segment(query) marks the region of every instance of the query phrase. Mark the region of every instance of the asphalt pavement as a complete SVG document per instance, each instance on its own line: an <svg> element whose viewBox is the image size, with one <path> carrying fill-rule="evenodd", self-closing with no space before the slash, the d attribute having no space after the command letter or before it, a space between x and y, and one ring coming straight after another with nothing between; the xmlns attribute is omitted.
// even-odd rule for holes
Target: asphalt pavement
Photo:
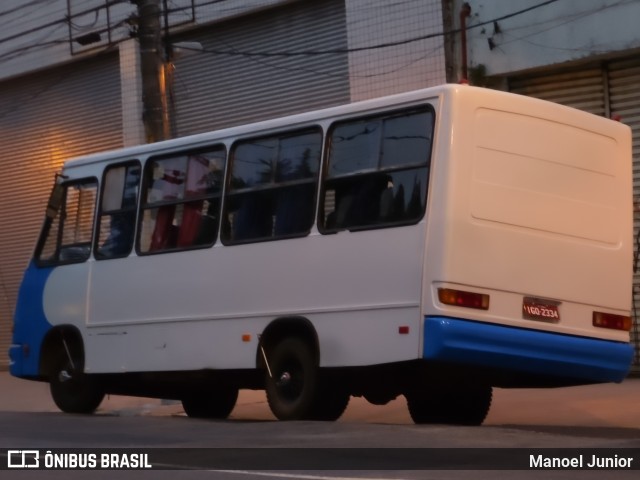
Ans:
<svg viewBox="0 0 640 480"><path fill-rule="evenodd" d="M640 378L628 378L622 383L548 389L495 389L492 407L484 425L534 425L600 427L640 429ZM14 378L7 371L0 372L0 412L54 412L58 411L49 394L48 384ZM98 409L98 414L125 416L175 416L185 415L179 402L169 402L156 399L119 396L110 395L106 398ZM358 423L411 424L404 397L400 397L384 406L373 406L361 398L352 398L348 408L339 421ZM263 391L242 390L230 418L246 420L273 420Z"/></svg>

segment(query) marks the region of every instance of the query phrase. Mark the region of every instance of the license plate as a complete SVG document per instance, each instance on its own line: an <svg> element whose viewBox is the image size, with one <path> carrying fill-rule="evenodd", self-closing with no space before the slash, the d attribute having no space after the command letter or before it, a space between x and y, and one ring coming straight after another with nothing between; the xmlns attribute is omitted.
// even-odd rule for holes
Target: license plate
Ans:
<svg viewBox="0 0 640 480"><path fill-rule="evenodd" d="M560 320L559 307L560 302L532 297L525 297L523 300L523 316L525 319L550 322L557 322Z"/></svg>

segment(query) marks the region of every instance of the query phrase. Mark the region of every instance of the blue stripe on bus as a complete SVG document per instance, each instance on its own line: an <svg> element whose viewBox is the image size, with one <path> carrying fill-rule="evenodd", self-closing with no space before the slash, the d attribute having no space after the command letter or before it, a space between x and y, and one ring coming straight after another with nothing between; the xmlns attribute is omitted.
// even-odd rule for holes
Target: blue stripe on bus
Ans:
<svg viewBox="0 0 640 480"><path fill-rule="evenodd" d="M14 328L12 345L9 352L10 360L10 374L19 377L33 377L39 374L40 349L45 336L52 326L47 320L44 310L43 299L46 282L54 268L37 268L32 260L26 271L19 292L14 321Z"/></svg>
<svg viewBox="0 0 640 480"><path fill-rule="evenodd" d="M423 358L427 359L477 365L487 367L507 368L514 371L582 379L594 382L621 382L629 372L633 356L633 347L627 343L572 336L445 317L425 317Z"/></svg>

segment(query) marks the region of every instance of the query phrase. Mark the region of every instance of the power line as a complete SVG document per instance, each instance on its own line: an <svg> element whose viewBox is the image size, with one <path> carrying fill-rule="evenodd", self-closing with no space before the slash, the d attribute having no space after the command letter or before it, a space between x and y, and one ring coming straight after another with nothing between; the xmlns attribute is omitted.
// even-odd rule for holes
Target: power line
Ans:
<svg viewBox="0 0 640 480"><path fill-rule="evenodd" d="M44 3L49 3L55 0L34 0L27 2L7 10L0 12L0 18L5 16L10 15L23 9L36 5Z"/></svg>
<svg viewBox="0 0 640 480"><path fill-rule="evenodd" d="M96 12L103 9L108 8L121 3L124 3L129 0L107 0L105 4L82 11L74 13L73 15L66 15L62 18L43 24L25 31L2 38L0 38L0 44L8 42L34 33L42 30L63 24L70 24L72 19L77 17Z"/></svg>
<svg viewBox="0 0 640 480"><path fill-rule="evenodd" d="M497 48L517 41L522 41L541 48L545 48L553 50L568 51L584 51L598 53L603 53L609 50L599 51L595 49L591 45L584 48L574 48L545 45L528 40L528 38L540 35L540 34L560 27L573 22L578 21L597 13L631 3L638 0L620 0L614 4L602 6L594 9L576 13L568 16L555 19L556 23L547 26L546 28L538 29L535 32L519 36L512 33L513 30L526 28L530 28L541 23L550 24L549 19L535 24L530 24L512 29L507 32L500 32L510 39L498 42L494 39Z"/></svg>
<svg viewBox="0 0 640 480"><path fill-rule="evenodd" d="M433 38L457 34L465 30L473 29L517 16L551 4L559 0L548 0L539 4L486 21L476 24L468 26L464 29L460 28L423 35L402 40L360 47L345 48L321 50L308 50L273 52L251 52L231 50L197 49L199 48L180 47L186 50L192 50L200 52L220 55L239 56L266 57L283 57L344 54L380 49L408 44Z"/></svg>
<svg viewBox="0 0 640 480"><path fill-rule="evenodd" d="M402 40L361 47L318 50L312 50L292 52L246 52L238 50L230 46L230 50L192 49L198 52L221 55L252 57L254 61L275 69L305 71L318 74L328 74L324 72L304 67L276 65L258 59L261 57L284 57L340 54L379 49L408 44L424 40L460 33L463 29L452 29ZM468 26L467 30L483 26L518 16L556 2L558 0L550 0L476 24ZM12 51L0 54L0 60L7 60L34 48L64 43L69 40L54 40L28 46L24 46ZM427 55L411 60L407 64L395 67L391 70L377 73L358 76L363 78L381 76L406 68L415 62L433 55L435 51L430 51ZM211 0L195 5L199 7L224 2L228 0ZM124 38L113 42L100 51L107 51L120 43L130 38ZM81 12L81 14L91 13L98 10L94 8ZM114 5L123 1L111 0L107 5ZM170 12L181 11L185 8L168 9ZM189 50L189 47L181 46L184 50ZM125 22L121 22L116 27L121 26ZM53 22L53 25L61 22Z"/></svg>
<svg viewBox="0 0 640 480"><path fill-rule="evenodd" d="M205 49L191 48L187 46L181 46L185 50L193 50L197 52L219 55L255 57L285 57L342 54L374 50L404 45L438 37L458 34L463 30L459 28L419 36L397 41L359 47L318 50L285 51L281 52L255 52L239 51L234 49L228 50ZM465 27L469 30L521 15L556 2L559 0L548 0L541 3L483 22ZM70 22L69 17L61 20L57 20L16 35L0 39L0 44L43 29L52 27L64 22ZM221 3L228 0L212 0L195 5L198 7ZM100 6L77 13L73 16L83 15L105 7ZM123 2L125 0L111 0L106 3L107 7ZM169 9L168 12L184 11L184 8ZM3 57L11 54L14 52L6 52Z"/></svg>

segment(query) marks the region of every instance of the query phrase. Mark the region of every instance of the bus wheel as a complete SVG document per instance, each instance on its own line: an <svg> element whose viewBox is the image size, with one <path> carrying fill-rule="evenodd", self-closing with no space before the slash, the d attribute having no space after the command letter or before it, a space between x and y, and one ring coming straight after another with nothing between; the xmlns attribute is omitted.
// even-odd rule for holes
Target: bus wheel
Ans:
<svg viewBox="0 0 640 480"><path fill-rule="evenodd" d="M78 359L72 363L67 357L66 353L62 352L56 359L49 378L51 395L57 407L63 412L70 413L90 414L96 410L102 401L105 395L104 391L100 387L96 379L89 375L83 373L82 361Z"/></svg>
<svg viewBox="0 0 640 480"><path fill-rule="evenodd" d="M416 424L448 424L474 426L481 425L489 411L492 398L492 386L480 386L453 388L441 386L429 391L414 391L406 394L407 402L411 417Z"/></svg>
<svg viewBox="0 0 640 480"><path fill-rule="evenodd" d="M318 388L318 367L310 347L299 338L291 337L283 340L272 349L269 360L270 376L267 372L266 381L266 391L268 403L273 414L280 420L291 420L312 419L314 411L314 406Z"/></svg>
<svg viewBox="0 0 640 480"><path fill-rule="evenodd" d="M224 419L228 417L235 406L238 395L238 389L234 387L227 387L222 389L204 392L183 398L182 403L185 412L189 417L196 418L219 419Z"/></svg>

